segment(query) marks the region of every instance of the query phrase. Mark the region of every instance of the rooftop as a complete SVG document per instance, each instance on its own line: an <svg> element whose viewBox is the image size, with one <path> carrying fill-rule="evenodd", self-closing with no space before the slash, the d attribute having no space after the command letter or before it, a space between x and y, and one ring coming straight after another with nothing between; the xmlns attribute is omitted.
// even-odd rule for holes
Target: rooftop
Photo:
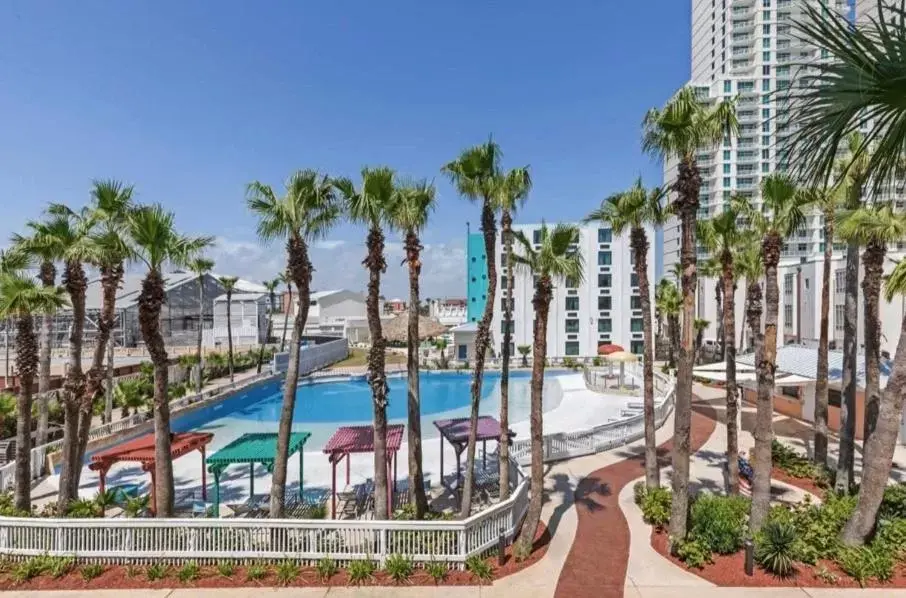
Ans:
<svg viewBox="0 0 906 598"><path fill-rule="evenodd" d="M777 370L813 379L817 379L817 348L811 348L795 345L778 346L777 357ZM843 352L839 350L829 350L828 355L828 382L840 382L842 378ZM860 353L857 357L857 383L860 388L865 388L865 363L864 354ZM885 386L891 371L891 362L881 358L881 387ZM736 361L749 365L754 365L754 353L746 353L738 356Z"/></svg>

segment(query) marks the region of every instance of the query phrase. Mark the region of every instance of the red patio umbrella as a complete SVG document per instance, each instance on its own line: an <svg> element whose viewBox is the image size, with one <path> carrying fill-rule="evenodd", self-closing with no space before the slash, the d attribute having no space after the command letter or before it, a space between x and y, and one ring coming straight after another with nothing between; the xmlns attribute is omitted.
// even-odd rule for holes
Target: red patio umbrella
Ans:
<svg viewBox="0 0 906 598"><path fill-rule="evenodd" d="M603 344L598 347L598 351L597 351L599 355L608 355L613 353L620 352L624 351L624 348L618 345L612 344Z"/></svg>

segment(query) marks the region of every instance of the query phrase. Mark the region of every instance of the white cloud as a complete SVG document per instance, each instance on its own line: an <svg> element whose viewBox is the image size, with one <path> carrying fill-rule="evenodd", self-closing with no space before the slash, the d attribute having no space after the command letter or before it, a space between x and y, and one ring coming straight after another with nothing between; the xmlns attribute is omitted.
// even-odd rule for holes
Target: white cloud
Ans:
<svg viewBox="0 0 906 598"><path fill-rule="evenodd" d="M328 249L326 250L336 249L346 244L346 240L335 239L333 240L327 239L323 240L317 241L313 244L313 248L318 249Z"/></svg>

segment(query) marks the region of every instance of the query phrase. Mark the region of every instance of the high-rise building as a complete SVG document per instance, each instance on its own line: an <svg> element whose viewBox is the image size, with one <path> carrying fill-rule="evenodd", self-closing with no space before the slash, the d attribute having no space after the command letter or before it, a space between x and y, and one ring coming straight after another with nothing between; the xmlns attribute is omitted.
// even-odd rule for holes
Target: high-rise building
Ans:
<svg viewBox="0 0 906 598"><path fill-rule="evenodd" d="M481 233L467 232L467 249L466 254L467 264L466 271L467 279L466 298L467 302L466 309L466 322L476 322L481 319L486 305L488 282L484 238Z"/></svg>

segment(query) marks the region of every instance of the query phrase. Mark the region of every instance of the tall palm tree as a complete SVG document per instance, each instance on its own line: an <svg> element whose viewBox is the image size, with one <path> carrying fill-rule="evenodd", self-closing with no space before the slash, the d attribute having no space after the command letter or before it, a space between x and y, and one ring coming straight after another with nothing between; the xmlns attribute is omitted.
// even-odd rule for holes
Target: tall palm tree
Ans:
<svg viewBox="0 0 906 598"><path fill-rule="evenodd" d="M654 348L651 300L648 273L648 254L650 247L646 227L662 227L669 217L669 210L662 206L666 193L660 186L647 191L639 178L633 187L628 190L608 197L599 208L593 211L585 218L584 222L598 222L610 226L614 234L621 235L628 229L638 283L643 323L644 352L643 359L643 397L646 487L652 489L660 486L655 434L654 394L653 373Z"/></svg>
<svg viewBox="0 0 906 598"><path fill-rule="evenodd" d="M863 274L862 286L864 307L865 394L863 442L866 446L877 425L881 398L880 381L880 340L881 332L880 309L880 294L884 264L888 244L906 239L906 216L894 212L891 202L874 202L843 215L838 231L841 239L865 247L862 258Z"/></svg>
<svg viewBox="0 0 906 598"><path fill-rule="evenodd" d="M425 491L422 461L422 445L418 354L419 342L419 280L422 267L420 253L423 248L419 236L426 226L430 214L435 207L436 193L434 186L424 181L402 185L398 190L398 198L394 204L391 216L394 227L404 234L405 261L408 267L410 292L408 316L407 349L408 390L407 395L409 489L410 501L415 507L416 519L422 519L429 508Z"/></svg>
<svg viewBox="0 0 906 598"><path fill-rule="evenodd" d="M734 255L740 248L746 235L739 225L739 209L731 202L721 213L708 220L699 222L697 235L701 242L716 259L720 267L720 283L722 287L722 343L726 368L726 382L725 386L727 437L728 490L730 494L739 494L738 470L738 443L737 414L739 407L737 399L735 325L735 297L737 273L734 268Z"/></svg>
<svg viewBox="0 0 906 598"><path fill-rule="evenodd" d="M469 439L466 457L466 468L461 497L461 516L466 517L471 513L471 508L478 416L486 355L490 347L490 331L497 291L496 246L495 196L500 186L501 171L500 166L501 152L499 146L490 138L486 143L465 149L457 159L445 165L442 169L461 194L470 201L481 202L481 228L484 240L488 284L484 311L477 327L475 343L475 363L471 387Z"/></svg>
<svg viewBox="0 0 906 598"><path fill-rule="evenodd" d="M138 298L138 317L141 333L153 365L154 386L153 390L155 447L154 489L155 499L155 512L157 516L170 517L173 511L173 473L170 449L170 420L168 391L168 368L169 362L160 322L161 310L166 297L163 269L168 264L178 267L184 267L214 241L209 237L189 237L178 232L175 226L174 215L156 204L137 208L130 211L127 222L127 228L133 254L147 269Z"/></svg>
<svg viewBox="0 0 906 598"><path fill-rule="evenodd" d="M514 235L522 251L512 257L517 266L528 270L536 279L533 301L535 316L533 336L533 361L531 383L530 430L531 446L531 492L528 510L522 526L516 552L524 556L529 554L540 519L543 494L543 417L542 408L544 375L547 345L547 327L550 303L552 299L555 281L566 279L581 282L584 277L584 266L582 254L576 247L579 240L579 228L572 225L558 224L551 230L543 223L540 232L540 246L537 250L521 230Z"/></svg>
<svg viewBox="0 0 906 598"><path fill-rule="evenodd" d="M506 323L504 327L501 355L502 365L500 384L500 436L498 440L499 452L499 489L501 501L509 497L509 449L510 445L509 428L509 377L512 337L512 326L514 302L513 290L514 286L512 225L514 212L525 202L532 187L531 177L528 167L513 168L499 179L499 185L495 198L496 209L501 212L501 228L507 276L506 281L506 294L503 307L503 319Z"/></svg>
<svg viewBox="0 0 906 598"><path fill-rule="evenodd" d="M226 295L226 313L227 325L228 347L228 365L230 382L234 382L234 361L232 335L231 306L232 296L238 281L238 277L232 276L221 276L217 279L224 288Z"/></svg>
<svg viewBox="0 0 906 598"><path fill-rule="evenodd" d="M743 312L746 323L742 328L740 336L740 347L744 350L748 350L749 345L754 345L760 332L762 311L762 291L761 282L764 276L764 266L761 256L760 242L753 236L743 243L736 257L735 268L741 278L745 279L745 293ZM745 333L748 329L748 343L746 343Z"/></svg>
<svg viewBox="0 0 906 598"><path fill-rule="evenodd" d="M199 289L199 309L197 329L197 335L196 358L198 370L197 369L196 391L201 394L204 383L204 356L202 348L203 340L205 302L205 283L206 275L212 271L215 265L213 260L199 256L191 260L187 265L187 269L196 275Z"/></svg>
<svg viewBox="0 0 906 598"><path fill-rule="evenodd" d="M283 329L280 347L280 352L285 351L286 334L288 327L288 321L290 313L295 312L292 300L292 278L288 274L288 272L280 273L279 280L286 285L288 297L287 298L287 305L284 306L284 320Z"/></svg>
<svg viewBox="0 0 906 598"><path fill-rule="evenodd" d="M715 299L716 313L723 314L723 296L722 273L722 266L719 260L713 255L698 264L699 284L699 293L703 296L705 292L704 285L704 279L714 279L714 295ZM723 342L723 325L722 318L719 318L717 328L717 340ZM706 221L697 221L697 229L696 233L699 244L703 244L701 237L702 230L699 224ZM696 360L700 359L699 349L696 350ZM706 314L700 313L697 317L702 318Z"/></svg>
<svg viewBox="0 0 906 598"><path fill-rule="evenodd" d="M299 347L308 313L313 268L308 251L309 243L326 235L337 219L340 212L333 183L329 177L312 170L299 170L286 181L284 197L279 197L271 187L257 181L250 183L247 189L247 206L258 218L257 235L265 245L275 241L285 242L287 257L286 284L295 284L299 292L299 310L295 317L289 350L289 360L283 392L270 504L272 517L282 517L284 512L286 476L288 453L299 373Z"/></svg>
<svg viewBox="0 0 906 598"><path fill-rule="evenodd" d="M275 296L276 290L281 283L280 277L262 282L268 293L269 303L269 312L266 331L266 336L264 341L259 348L256 373L260 374L262 369L265 346L270 343L272 331L273 318L275 314L276 297Z"/></svg>
<svg viewBox="0 0 906 598"><path fill-rule="evenodd" d="M671 539L685 538L689 497L688 487L691 425L692 375L694 352L694 302L697 283L695 233L701 183L701 176L695 157L697 152L717 145L725 138L736 134L738 125L733 101L726 100L709 107L692 87L684 87L674 95L662 109L653 108L646 114L643 123L643 149L663 160L676 160L679 164L677 178L670 189L677 194L672 205L681 222L680 262L683 270L681 280L683 304L681 334L676 390L672 488L673 494L669 531Z"/></svg>
<svg viewBox="0 0 906 598"><path fill-rule="evenodd" d="M0 275L0 317L14 319L16 323L16 362L19 379L19 393L17 403L16 466L15 471L15 506L19 511L31 512L31 463L32 397L35 375L38 369L38 345L33 325L35 315L46 312L54 312L65 304L64 294L61 288L39 286L32 278L19 274L5 273Z"/></svg>
<svg viewBox="0 0 906 598"><path fill-rule="evenodd" d="M664 278L658 283L655 300L658 310L666 320L668 333L668 366L672 369L676 367L676 358L679 348L680 329L679 318L682 308L682 297L676 285L669 278Z"/></svg>
<svg viewBox="0 0 906 598"><path fill-rule="evenodd" d="M764 339L761 358L756 360L758 381L757 392L754 458L755 463L771 463L773 400L775 384L779 298L777 271L784 240L804 225L811 198L798 190L793 180L785 174L771 174L762 179L761 191L764 211L740 202L735 202L742 215L749 219L754 230L762 235L761 254L765 271L765 306ZM749 524L754 533L760 530L770 507L770 467L757 467L753 483L751 515Z"/></svg>
<svg viewBox="0 0 906 598"><path fill-rule="evenodd" d="M398 197L394 171L385 167L371 168L365 167L361 174L362 180L360 188L356 189L350 179L338 179L335 184L345 200L347 213L351 221L365 225L368 229L366 244L367 254L362 263L368 272L369 276L366 310L371 339L371 346L368 356L368 382L372 392L373 403L374 459L375 486L374 491L375 517L379 519L389 519L391 507L388 500L388 457L386 448L388 387L385 368L385 356L386 342L381 325L379 305L381 275L386 271L386 262L384 254L384 227L393 223L392 217Z"/></svg>

